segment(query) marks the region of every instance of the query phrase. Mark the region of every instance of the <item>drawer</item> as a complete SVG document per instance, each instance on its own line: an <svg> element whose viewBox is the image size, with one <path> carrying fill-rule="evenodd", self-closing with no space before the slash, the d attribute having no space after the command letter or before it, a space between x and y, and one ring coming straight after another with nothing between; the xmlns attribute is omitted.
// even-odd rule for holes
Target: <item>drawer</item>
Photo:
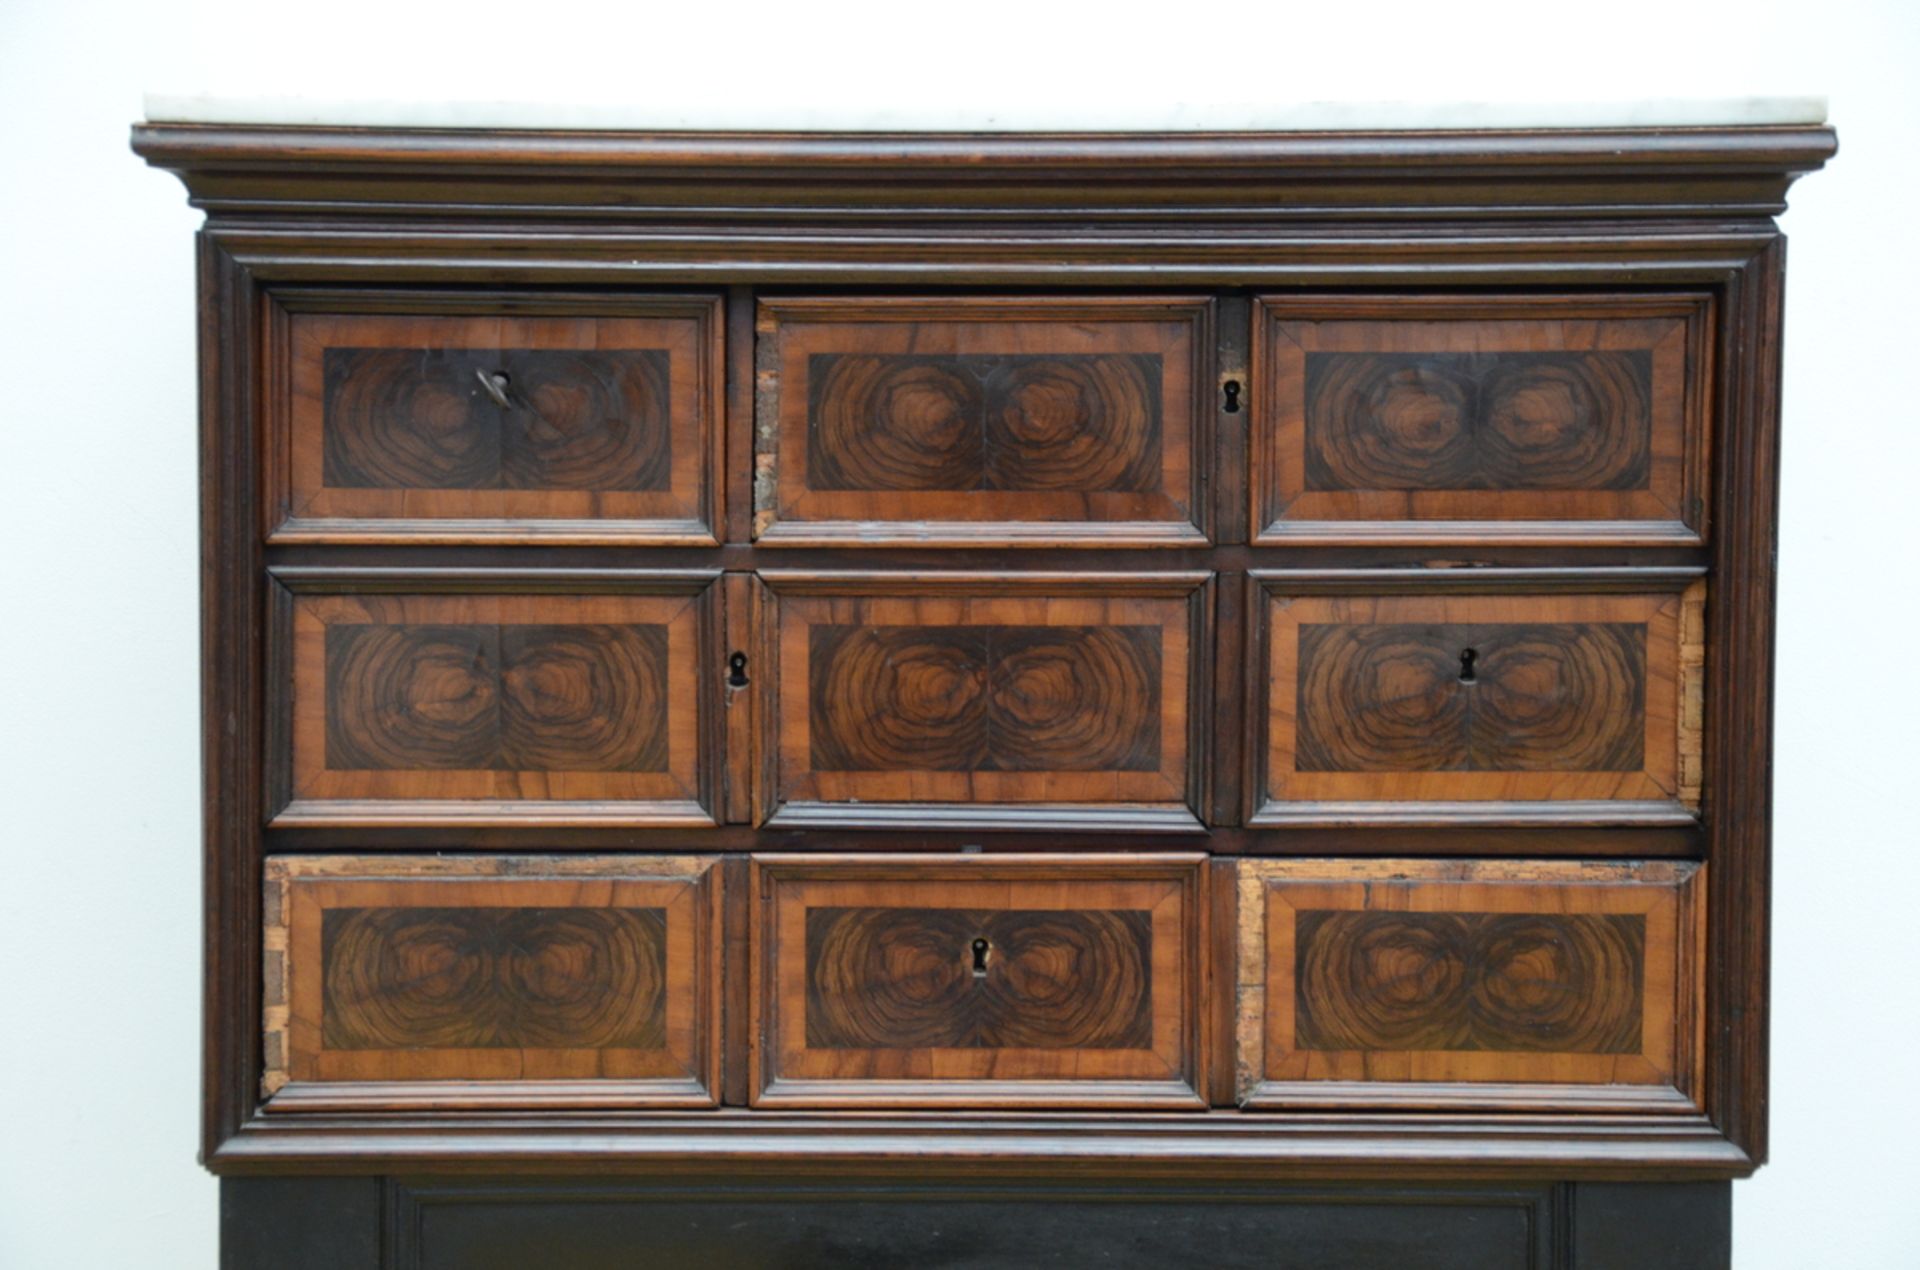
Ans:
<svg viewBox="0 0 1920 1270"><path fill-rule="evenodd" d="M1205 543L1205 471L1211 450L1212 301L1201 298L814 298L763 300L758 319L756 534L761 543L879 545L1068 545Z"/></svg>
<svg viewBox="0 0 1920 1270"><path fill-rule="evenodd" d="M1104 856L756 857L754 864L754 1103L762 1107L927 1105L1199 1108L1203 857L1195 855Z"/></svg>
<svg viewBox="0 0 1920 1270"><path fill-rule="evenodd" d="M716 297L439 296L293 292L277 296L269 355L269 527L271 541L588 542L711 545L725 375L721 358L721 303Z"/></svg>
<svg viewBox="0 0 1920 1270"><path fill-rule="evenodd" d="M285 572L278 574L275 640L284 702L273 720L280 733L275 825L407 826L440 824L709 826L718 739L709 701L721 654L711 647L717 575L649 576L577 584L535 575L481 584ZM485 584L549 589L519 594L459 589ZM592 592L551 589L580 585L599 588Z"/></svg>
<svg viewBox="0 0 1920 1270"><path fill-rule="evenodd" d="M1361 297L1269 297L1256 304L1252 510L1256 543L1567 542L1698 543L1706 529L1711 300L1702 294L1484 298L1405 295Z"/></svg>
<svg viewBox="0 0 1920 1270"><path fill-rule="evenodd" d="M1211 574L828 573L764 570L767 656L764 748L773 761L766 811L773 826L1199 831Z"/></svg>
<svg viewBox="0 0 1920 1270"><path fill-rule="evenodd" d="M1257 792L1250 824L1328 823L1689 824L1697 818L1700 795L1705 583L1690 574L1542 575L1530 571L1466 570L1428 580L1418 571L1337 577L1257 571L1257 643L1266 668Z"/></svg>
<svg viewBox="0 0 1920 1270"><path fill-rule="evenodd" d="M1693 863L1247 860L1238 862L1238 1074L1240 1102L1250 1108L1383 1107L1510 1110L1697 1111L1701 1080L1705 881L1703 867Z"/></svg>
<svg viewBox="0 0 1920 1270"><path fill-rule="evenodd" d="M450 856L274 856L265 863L265 1092L268 1111L714 1105L718 1071L719 914L711 860L701 858Z"/></svg>

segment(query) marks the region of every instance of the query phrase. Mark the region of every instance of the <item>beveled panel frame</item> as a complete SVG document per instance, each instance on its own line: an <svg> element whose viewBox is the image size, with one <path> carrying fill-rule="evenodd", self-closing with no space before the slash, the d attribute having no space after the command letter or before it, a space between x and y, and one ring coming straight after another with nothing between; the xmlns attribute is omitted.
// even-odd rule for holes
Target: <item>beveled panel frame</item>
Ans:
<svg viewBox="0 0 1920 1270"><path fill-rule="evenodd" d="M1326 1110L1341 1109L1689 1114L1700 1110L1705 1077L1706 866L1691 861L1482 861L1287 859L1242 859L1236 862L1238 899L1236 1046L1238 1103L1250 1110ZM1583 1053L1476 1050L1312 1050L1299 1042L1295 944L1298 916L1308 910L1389 913L1623 914L1644 918L1639 1052Z"/></svg>
<svg viewBox="0 0 1920 1270"><path fill-rule="evenodd" d="M713 826L725 752L719 704L723 625L719 571L376 569L286 565L273 571L269 681L277 705L270 719L268 786L269 827L414 828L443 826L692 828ZM333 621L358 617L427 624L559 625L627 622L664 627L667 656L664 770L634 771L407 769L333 772L324 767L328 719L319 697L325 672L325 634Z"/></svg>
<svg viewBox="0 0 1920 1270"><path fill-rule="evenodd" d="M1391 546L1424 544L1698 546L1707 534L1711 399L1714 382L1714 301L1708 293L1660 292L1486 296L1405 292L1396 294L1257 296L1251 370L1252 385L1250 511L1255 545ZM1311 490L1306 473L1305 363L1310 352L1450 353L1651 350L1650 469L1647 488L1615 490Z"/></svg>
<svg viewBox="0 0 1920 1270"><path fill-rule="evenodd" d="M724 441L726 410L725 299L717 294L633 293L619 296L545 291L466 293L400 289L287 287L267 291L263 305L264 533L270 543L585 544L644 546L714 546L722 519ZM523 490L334 488L323 485L322 358L329 347L435 347L600 350L610 341L613 347L663 348L668 353L670 477L665 490Z"/></svg>
<svg viewBox="0 0 1920 1270"><path fill-rule="evenodd" d="M1205 858L1197 853L1122 855L755 855L752 867L752 1102L758 1108L946 1107L1204 1109L1203 1003L1206 941ZM966 1048L810 1049L805 1028L808 962L804 946L807 909L842 906L962 909L1143 909L1151 915L1152 1044L1147 1049Z"/></svg>
<svg viewBox="0 0 1920 1270"><path fill-rule="evenodd" d="M1250 570L1247 647L1259 677L1248 703L1248 826L1446 825L1693 825L1700 817L1704 753L1706 582L1697 568L1599 568L1580 570L1513 568L1348 571ZM1539 770L1295 771L1299 630L1314 621L1363 624L1471 624L1642 623L1647 626L1643 766L1633 773Z"/></svg>
<svg viewBox="0 0 1920 1270"><path fill-rule="evenodd" d="M1209 542L1208 473L1212 462L1215 298L1195 295L1124 296L766 297L758 301L754 539L763 546L954 547L1061 547L1200 546ZM924 354L935 351L963 354L1162 354L1159 463L1162 485L1157 491L912 490L878 491L811 489L808 478L809 401L808 358L815 353Z"/></svg>
<svg viewBox="0 0 1920 1270"><path fill-rule="evenodd" d="M886 572L761 570L757 610L761 755L757 771L760 823L772 828L1077 830L1107 832L1204 832L1210 740L1212 573ZM811 761L808 666L809 631L820 625L884 626L894 623L945 627L1147 625L1161 629L1158 765L1151 771L815 771Z"/></svg>
<svg viewBox="0 0 1920 1270"><path fill-rule="evenodd" d="M716 1106L720 1085L723 940L715 858L693 856L319 855L269 857L264 866L262 1110L269 1114L336 1112L375 1113ZM521 1047L328 1050L323 1043L322 920L327 910L362 906L484 908L645 908L662 910L665 932L662 996L664 1045L661 1049Z"/></svg>

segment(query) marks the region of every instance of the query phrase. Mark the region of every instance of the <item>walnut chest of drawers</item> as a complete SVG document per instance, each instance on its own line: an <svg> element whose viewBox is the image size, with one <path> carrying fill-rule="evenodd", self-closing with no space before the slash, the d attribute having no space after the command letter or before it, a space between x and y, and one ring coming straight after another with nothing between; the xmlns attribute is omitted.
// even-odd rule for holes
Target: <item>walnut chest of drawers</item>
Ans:
<svg viewBox="0 0 1920 1270"><path fill-rule="evenodd" d="M794 1264L797 1212L844 1252L942 1264L941 1223L970 1223L985 1265L1055 1238L1094 1253L1155 1223L1202 1222L1172 1247L1223 1265L1268 1240L1321 1239L1330 1265L1389 1247L1445 1265L1624 1265L1649 1222L1723 1250L1726 1185L1765 1157L1768 786L1783 193L1834 148L1824 126L1373 134L916 135L468 132L145 124L135 149L183 178L208 221L200 237L207 857L204 1161L228 1178L228 1250L331 1248L332 1264L515 1264L516 1238L554 1264L653 1251L659 1264Z"/></svg>

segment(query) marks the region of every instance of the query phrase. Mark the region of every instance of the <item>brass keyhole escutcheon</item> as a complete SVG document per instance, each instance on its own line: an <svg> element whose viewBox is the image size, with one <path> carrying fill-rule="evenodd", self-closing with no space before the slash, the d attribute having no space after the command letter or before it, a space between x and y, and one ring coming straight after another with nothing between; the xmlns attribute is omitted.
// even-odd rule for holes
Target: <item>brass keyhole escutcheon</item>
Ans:
<svg viewBox="0 0 1920 1270"><path fill-rule="evenodd" d="M990 944L986 938L982 937L973 940L971 947L973 961L972 966L975 978L982 978L986 976Z"/></svg>

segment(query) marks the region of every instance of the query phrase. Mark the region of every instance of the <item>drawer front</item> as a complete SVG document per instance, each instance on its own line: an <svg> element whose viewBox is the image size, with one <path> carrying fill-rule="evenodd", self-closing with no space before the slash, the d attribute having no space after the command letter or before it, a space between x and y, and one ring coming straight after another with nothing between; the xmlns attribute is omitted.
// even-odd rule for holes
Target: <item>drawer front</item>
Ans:
<svg viewBox="0 0 1920 1270"><path fill-rule="evenodd" d="M1263 789L1252 824L1310 821L1688 823L1697 814L1700 790L1704 583L1695 580L1685 590L1621 593L1479 591L1467 594L1458 583L1393 594L1315 594L1282 575L1258 575L1266 661Z"/></svg>
<svg viewBox="0 0 1920 1270"><path fill-rule="evenodd" d="M1253 495L1257 542L1339 541L1383 543L1437 541L1694 543L1704 536L1711 308L1707 297L1658 295L1642 297L1552 297L1498 300L1404 296L1368 298L1268 298L1257 305Z"/></svg>
<svg viewBox="0 0 1920 1270"><path fill-rule="evenodd" d="M890 545L1043 545L1205 542L1203 498L1211 384L1212 302L1204 299L786 299L762 301L759 312L757 537L764 543Z"/></svg>
<svg viewBox="0 0 1920 1270"><path fill-rule="evenodd" d="M1013 1105L1197 1107L1201 858L1145 855L1080 859L1034 857L756 858L756 1104L763 1106Z"/></svg>
<svg viewBox="0 0 1920 1270"><path fill-rule="evenodd" d="M435 823L709 825L712 738L703 686L717 654L706 648L714 588L702 578L661 582L662 593L578 594L455 594L439 592L297 592L285 597L282 641L290 668L289 769L277 824L403 825Z"/></svg>
<svg viewBox="0 0 1920 1270"><path fill-rule="evenodd" d="M1692 862L1629 863L1244 860L1239 863L1239 1075L1241 1103L1251 1107L1375 1106L1696 1111L1700 1081L1704 876Z"/></svg>
<svg viewBox="0 0 1920 1270"><path fill-rule="evenodd" d="M723 375L720 369L720 301L704 297L639 297L612 303L587 301L530 316L517 304L510 315L446 299L431 313L301 311L297 295L280 317L286 396L273 402L280 453L271 460L279 491L274 541L553 541L712 544L712 493ZM352 301L334 297L329 310Z"/></svg>
<svg viewBox="0 0 1920 1270"><path fill-rule="evenodd" d="M273 856L266 867L266 1077L268 1111L468 1106L713 1105L717 1080L718 929L710 860L699 858Z"/></svg>
<svg viewBox="0 0 1920 1270"><path fill-rule="evenodd" d="M772 654L776 662L766 745L775 758L771 824L799 826L910 826L1196 830L1209 575L811 575L769 570Z"/></svg>

